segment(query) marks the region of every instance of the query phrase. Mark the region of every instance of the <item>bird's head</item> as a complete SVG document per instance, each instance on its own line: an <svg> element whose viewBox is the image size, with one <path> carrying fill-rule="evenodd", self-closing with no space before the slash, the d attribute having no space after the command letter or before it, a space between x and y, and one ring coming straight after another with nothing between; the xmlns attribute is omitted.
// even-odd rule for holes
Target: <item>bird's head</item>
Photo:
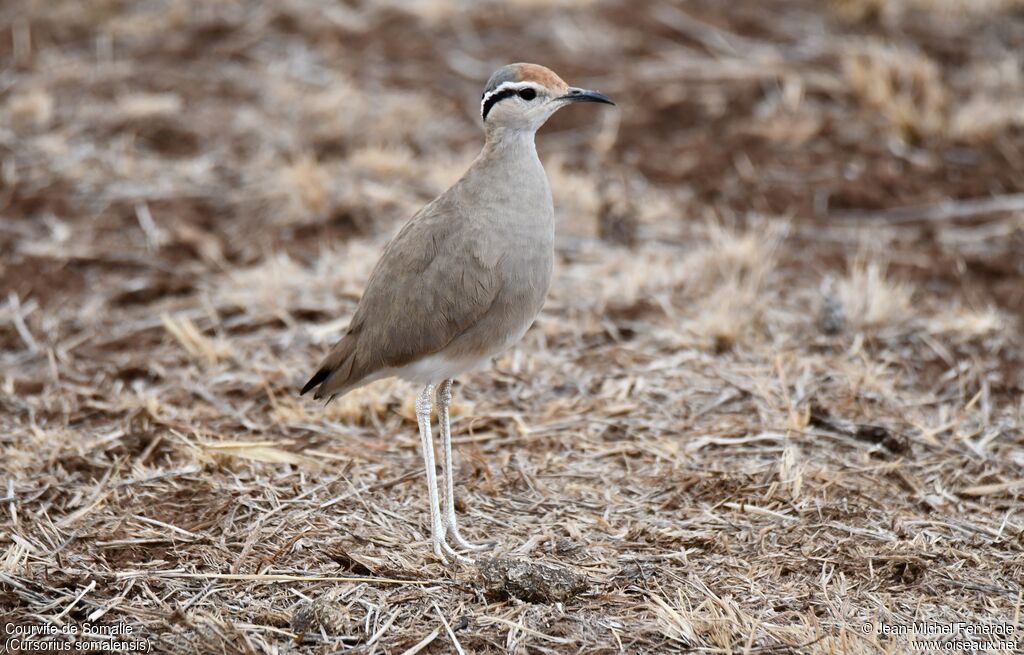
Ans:
<svg viewBox="0 0 1024 655"><path fill-rule="evenodd" d="M487 84L481 100L481 112L485 128L488 134L499 128L533 132L540 128L549 117L562 107L575 102L592 102L614 104L608 97L598 92L569 86L559 76L549 69L540 65L525 63L505 65L493 74Z"/></svg>

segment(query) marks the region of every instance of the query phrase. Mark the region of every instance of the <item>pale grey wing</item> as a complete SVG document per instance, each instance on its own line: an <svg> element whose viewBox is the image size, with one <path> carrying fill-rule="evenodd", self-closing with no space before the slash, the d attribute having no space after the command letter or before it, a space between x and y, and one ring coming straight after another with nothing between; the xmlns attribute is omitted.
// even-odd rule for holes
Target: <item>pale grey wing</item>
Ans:
<svg viewBox="0 0 1024 655"><path fill-rule="evenodd" d="M478 255L479 250L475 232L442 202L430 204L406 225L386 247L372 274L346 335L336 346L307 385L306 390L322 383L315 396L320 397L343 393L357 385L359 381L383 369L399 367L440 351L487 314L499 293L500 287L493 262L485 262Z"/></svg>

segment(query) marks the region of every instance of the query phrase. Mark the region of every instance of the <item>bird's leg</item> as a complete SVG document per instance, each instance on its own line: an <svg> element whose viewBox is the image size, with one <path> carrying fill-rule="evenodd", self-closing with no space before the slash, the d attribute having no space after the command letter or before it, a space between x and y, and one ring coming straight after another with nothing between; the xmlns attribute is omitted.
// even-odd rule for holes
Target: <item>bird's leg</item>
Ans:
<svg viewBox="0 0 1024 655"><path fill-rule="evenodd" d="M431 519L431 536L434 554L445 564L449 564L446 553L461 561L468 561L464 557L455 552L445 541L445 532L440 509L431 428L431 401L435 385L427 384L416 401L416 412L426 472Z"/></svg>
<svg viewBox="0 0 1024 655"><path fill-rule="evenodd" d="M474 544L462 537L458 530L455 510L452 455L449 408L452 397L451 392L452 380L448 379L440 385L437 395L439 426L441 432L443 465L445 482L445 522L448 533L459 547L469 550L482 550L487 546Z"/></svg>

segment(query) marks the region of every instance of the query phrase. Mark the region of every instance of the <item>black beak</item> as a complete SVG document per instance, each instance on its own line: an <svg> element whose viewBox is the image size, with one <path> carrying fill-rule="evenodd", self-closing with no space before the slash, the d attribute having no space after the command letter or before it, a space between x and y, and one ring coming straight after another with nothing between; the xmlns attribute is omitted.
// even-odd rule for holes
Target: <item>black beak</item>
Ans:
<svg viewBox="0 0 1024 655"><path fill-rule="evenodd" d="M610 98L603 94L596 91L570 87L568 93L558 98L560 100L564 100L570 102L592 102L612 105L616 104Z"/></svg>

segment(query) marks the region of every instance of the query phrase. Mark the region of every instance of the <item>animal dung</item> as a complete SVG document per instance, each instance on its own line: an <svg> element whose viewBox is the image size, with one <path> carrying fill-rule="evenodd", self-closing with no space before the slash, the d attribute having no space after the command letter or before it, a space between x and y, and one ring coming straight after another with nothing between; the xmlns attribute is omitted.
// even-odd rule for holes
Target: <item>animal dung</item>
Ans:
<svg viewBox="0 0 1024 655"><path fill-rule="evenodd" d="M320 598L310 602L305 602L299 605L292 616L290 626L295 635L299 642L307 632L316 633L322 630L330 635L343 635L350 632L350 617L345 607L324 598Z"/></svg>
<svg viewBox="0 0 1024 655"><path fill-rule="evenodd" d="M590 584L585 574L568 568L544 563L518 559L501 558L482 559L477 562L478 580L484 594L490 599L501 600L513 598L532 603L544 603L567 602L586 591Z"/></svg>

